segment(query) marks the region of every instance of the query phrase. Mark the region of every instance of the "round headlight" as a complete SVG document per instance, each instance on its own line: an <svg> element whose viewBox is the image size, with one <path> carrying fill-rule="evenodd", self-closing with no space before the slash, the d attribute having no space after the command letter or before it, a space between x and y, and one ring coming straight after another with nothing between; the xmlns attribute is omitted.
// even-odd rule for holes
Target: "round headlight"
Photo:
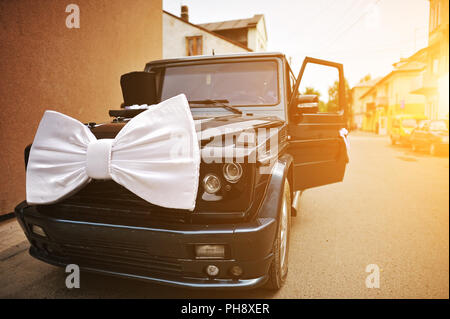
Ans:
<svg viewBox="0 0 450 319"><path fill-rule="evenodd" d="M242 176L243 171L241 165L238 163L228 163L223 166L223 173L226 180L231 183L235 183L239 181L239 180Z"/></svg>
<svg viewBox="0 0 450 319"><path fill-rule="evenodd" d="M213 194L219 191L221 187L221 185L219 177L214 174L208 174L204 177L203 182L203 184L204 188L207 193Z"/></svg>

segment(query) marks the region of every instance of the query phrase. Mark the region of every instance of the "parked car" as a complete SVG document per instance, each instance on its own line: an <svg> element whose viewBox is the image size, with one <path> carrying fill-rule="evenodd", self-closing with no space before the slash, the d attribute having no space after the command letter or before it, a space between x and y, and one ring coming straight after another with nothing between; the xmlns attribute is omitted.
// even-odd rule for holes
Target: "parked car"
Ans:
<svg viewBox="0 0 450 319"><path fill-rule="evenodd" d="M444 120L433 120L431 121L424 121L420 122L419 126L412 132L411 137L411 147L413 151L421 150L426 149L431 155L435 155L439 153L448 152L449 144L449 130L448 121Z"/></svg>
<svg viewBox="0 0 450 319"><path fill-rule="evenodd" d="M269 128L275 131L278 146L273 154L256 154L256 162L249 161L250 153L242 162L232 158L228 162L201 162L197 202L193 211L167 208L151 204L111 180L93 180L82 189L63 200L50 205L31 205L24 201L15 208L17 218L31 245L30 254L40 260L55 265L78 264L82 270L144 280L169 285L194 288L254 288L265 284L275 290L284 284L288 271L288 258L291 217L297 214L292 204L293 198L305 189L342 181L348 160L345 139L342 132L347 122L347 108L342 64L306 57L297 79L293 75L285 55L280 53L251 53L244 54L187 57L155 61L147 64L143 72L137 72L133 78L136 82L123 96L127 100L138 91L140 75L152 74L155 84L141 83L141 93L156 92L138 102L151 105L182 93L187 96L196 125L197 134L216 128L226 127L234 129L231 147L238 150L239 135L252 128L259 135L259 129ZM337 69L339 76L339 109L333 113L318 113L317 96L299 95L299 87L305 68L308 64L316 64ZM127 122L142 110L128 108L110 111L113 121L102 124L86 124L97 138L114 138ZM212 140L202 137L199 144L201 151L212 144ZM28 161L29 146L24 153ZM137 103L124 101L125 106ZM269 173L260 172L264 166Z"/></svg>
<svg viewBox="0 0 450 319"><path fill-rule="evenodd" d="M405 115L398 115L393 118L390 136L392 144L394 145L398 143L401 144L405 144L410 145L410 139L412 131L417 127L418 123L426 119L426 117L421 115L409 115L403 114Z"/></svg>

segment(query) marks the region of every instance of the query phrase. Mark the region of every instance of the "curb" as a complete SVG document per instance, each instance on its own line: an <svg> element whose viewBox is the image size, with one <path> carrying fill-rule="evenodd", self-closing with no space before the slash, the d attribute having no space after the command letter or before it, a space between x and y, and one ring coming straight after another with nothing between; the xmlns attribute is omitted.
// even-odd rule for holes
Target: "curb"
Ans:
<svg viewBox="0 0 450 319"><path fill-rule="evenodd" d="M7 220L15 217L15 214L12 212L7 214L1 215L0 216L0 222L5 221Z"/></svg>

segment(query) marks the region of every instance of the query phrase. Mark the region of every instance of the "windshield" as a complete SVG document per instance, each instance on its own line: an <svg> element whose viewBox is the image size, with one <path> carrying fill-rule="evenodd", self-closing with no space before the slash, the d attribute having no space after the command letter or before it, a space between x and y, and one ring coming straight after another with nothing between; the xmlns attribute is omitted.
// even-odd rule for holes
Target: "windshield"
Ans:
<svg viewBox="0 0 450 319"><path fill-rule="evenodd" d="M402 122L402 126L406 128L415 128L417 125L417 120L415 119L403 119Z"/></svg>
<svg viewBox="0 0 450 319"><path fill-rule="evenodd" d="M278 104L278 98L277 65L276 61L254 61L250 62L240 62L214 63L198 65L172 66L168 67L161 73L162 77L161 82L161 101L179 94L184 93L189 101L222 100L227 100L231 106L251 106L274 105Z"/></svg>
<svg viewBox="0 0 450 319"><path fill-rule="evenodd" d="M448 131L448 129L447 124L443 121L432 121L430 125L430 130L433 131Z"/></svg>

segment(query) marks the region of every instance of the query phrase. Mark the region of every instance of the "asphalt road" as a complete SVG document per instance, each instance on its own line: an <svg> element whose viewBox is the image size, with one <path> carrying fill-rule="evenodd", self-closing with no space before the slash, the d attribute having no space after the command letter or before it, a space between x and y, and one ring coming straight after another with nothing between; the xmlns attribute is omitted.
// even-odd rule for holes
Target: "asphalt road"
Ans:
<svg viewBox="0 0 450 319"><path fill-rule="evenodd" d="M358 133L350 136L350 161L344 182L306 191L300 199L300 215L293 220L287 285L277 292L272 292L262 289L235 292L201 291L174 288L86 273L81 273L81 288L69 290L65 286L65 270L38 261L29 256L27 251L28 245L15 220L0 224L0 298L210 298L444 298L449 298L449 157L434 157L424 154L416 154L403 147L391 146L388 139L367 134ZM380 270L380 288L367 288L365 282L367 276L366 267L370 264L377 264Z"/></svg>

